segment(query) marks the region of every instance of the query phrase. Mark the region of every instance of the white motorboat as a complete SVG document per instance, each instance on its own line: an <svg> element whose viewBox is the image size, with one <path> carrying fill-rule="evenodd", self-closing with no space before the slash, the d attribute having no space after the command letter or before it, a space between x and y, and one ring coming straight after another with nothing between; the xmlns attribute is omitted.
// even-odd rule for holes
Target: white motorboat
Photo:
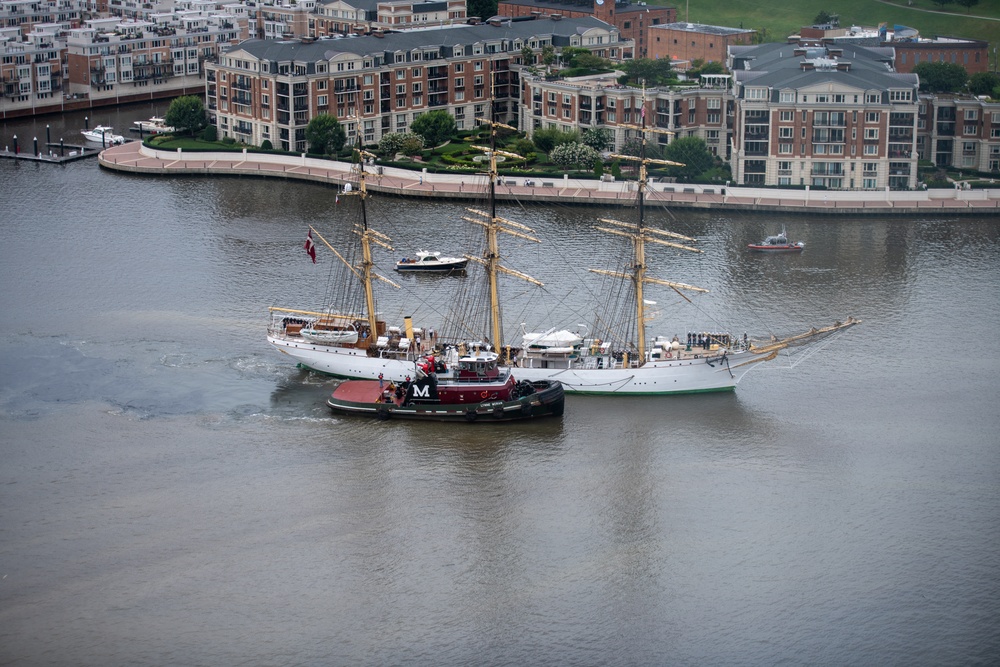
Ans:
<svg viewBox="0 0 1000 667"><path fill-rule="evenodd" d="M395 270L399 272L432 272L445 273L465 270L468 263L468 258L448 257L442 257L440 252L433 252L421 250L412 257L405 257L396 263Z"/></svg>
<svg viewBox="0 0 1000 667"><path fill-rule="evenodd" d="M133 131L149 134L171 133L175 131L173 127L166 125L164 119L159 117L154 116L147 120L134 121L134 126Z"/></svg>
<svg viewBox="0 0 1000 667"><path fill-rule="evenodd" d="M114 134L113 127L99 125L91 129L82 130L81 133L87 141L106 146L119 145L125 143L125 139L123 136Z"/></svg>

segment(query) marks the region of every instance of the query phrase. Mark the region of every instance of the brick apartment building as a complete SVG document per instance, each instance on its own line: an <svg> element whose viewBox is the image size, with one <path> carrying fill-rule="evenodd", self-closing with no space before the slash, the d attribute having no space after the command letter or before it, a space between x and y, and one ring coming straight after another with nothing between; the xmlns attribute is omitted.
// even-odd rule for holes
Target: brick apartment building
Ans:
<svg viewBox="0 0 1000 667"><path fill-rule="evenodd" d="M232 48L208 66L207 103L220 135L258 146L266 139L279 149L299 151L306 149L305 130L310 120L318 114L331 114L340 119L350 138L360 135L365 144L377 143L385 133L406 132L415 117L427 111L444 110L453 115L459 128L472 128L488 117L491 82L498 118L509 122L516 118L521 86L519 74L523 48L537 52L547 46L588 48L598 56L620 61L624 49L631 53L632 43L620 41L616 28L591 17L577 19L508 21L425 30L331 39L281 40L250 40Z"/></svg>
<svg viewBox="0 0 1000 667"><path fill-rule="evenodd" d="M615 26L618 30L623 41L632 41L635 45L636 58L652 57L647 54L648 29L652 26L673 23L676 19L676 11L675 7L659 6L650 6L645 2L632 3L626 0L499 0L497 9L498 15L510 17L544 16L559 16L563 18L574 18L593 17Z"/></svg>

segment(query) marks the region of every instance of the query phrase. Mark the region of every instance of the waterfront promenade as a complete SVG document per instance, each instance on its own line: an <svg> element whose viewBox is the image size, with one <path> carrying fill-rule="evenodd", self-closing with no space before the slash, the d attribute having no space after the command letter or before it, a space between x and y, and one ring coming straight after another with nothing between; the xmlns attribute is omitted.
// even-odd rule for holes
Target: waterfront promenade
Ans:
<svg viewBox="0 0 1000 667"><path fill-rule="evenodd" d="M798 213L807 211L812 215L907 215L945 212L958 215L989 215L1000 210L1000 187L985 190L943 189L912 191L822 191L735 187L654 182L650 184L647 203L681 208L730 209L744 211ZM105 168L124 172L156 175L175 174L281 178L313 181L341 187L354 181L350 163L295 156L242 152L191 152L154 150L137 141L106 149L99 154L99 164ZM502 177L496 196L502 201L534 201L584 205L627 206L635 203L635 184L627 181L606 181L594 179ZM399 196L432 198L473 199L482 197L486 176L463 174L439 174L372 165L367 185L370 190Z"/></svg>

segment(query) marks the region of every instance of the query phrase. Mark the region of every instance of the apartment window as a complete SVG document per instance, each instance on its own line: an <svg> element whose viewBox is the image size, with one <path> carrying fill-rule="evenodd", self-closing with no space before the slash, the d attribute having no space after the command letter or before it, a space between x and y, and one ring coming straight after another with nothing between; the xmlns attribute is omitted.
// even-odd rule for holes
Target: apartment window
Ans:
<svg viewBox="0 0 1000 667"><path fill-rule="evenodd" d="M422 104L422 95L414 95L413 98L413 106L421 106Z"/></svg>
<svg viewBox="0 0 1000 667"><path fill-rule="evenodd" d="M877 93L867 93L865 96L865 104L881 104L881 95Z"/></svg>
<svg viewBox="0 0 1000 667"><path fill-rule="evenodd" d="M456 90L454 93L454 97L455 101L463 101L464 99L464 90Z"/></svg>
<svg viewBox="0 0 1000 667"><path fill-rule="evenodd" d="M877 180L874 178L862 178L862 185L863 189L875 189L877 186Z"/></svg>
<svg viewBox="0 0 1000 667"><path fill-rule="evenodd" d="M706 109L721 109L721 98L706 98Z"/></svg>
<svg viewBox="0 0 1000 667"><path fill-rule="evenodd" d="M865 112L865 123L876 123L880 122L880 112Z"/></svg>
<svg viewBox="0 0 1000 667"><path fill-rule="evenodd" d="M978 110L974 109L966 109L964 112L964 119L968 121L973 120L978 120Z"/></svg>
<svg viewBox="0 0 1000 667"><path fill-rule="evenodd" d="M864 135L864 140L877 140L879 136L879 128L865 128Z"/></svg>
<svg viewBox="0 0 1000 667"><path fill-rule="evenodd" d="M405 84L397 84L396 89L396 94L399 95L405 95L406 91L406 87Z"/></svg>
<svg viewBox="0 0 1000 667"><path fill-rule="evenodd" d="M866 155L878 155L878 145L871 144L866 146L865 144L863 154Z"/></svg>
<svg viewBox="0 0 1000 667"><path fill-rule="evenodd" d="M779 143L779 153L784 154L791 154L793 151L793 143Z"/></svg>
<svg viewBox="0 0 1000 667"><path fill-rule="evenodd" d="M457 63L456 62L454 71L457 73L461 73L464 72L464 63Z"/></svg>
<svg viewBox="0 0 1000 667"><path fill-rule="evenodd" d="M717 124L721 123L721 114L718 112L707 113L706 122L710 124Z"/></svg>
<svg viewBox="0 0 1000 667"><path fill-rule="evenodd" d="M784 91L779 94L779 101L783 103L794 103L795 99L795 93L791 91Z"/></svg>
<svg viewBox="0 0 1000 667"><path fill-rule="evenodd" d="M976 125L964 125L963 130L963 134L968 135L976 135L978 129Z"/></svg>
<svg viewBox="0 0 1000 667"><path fill-rule="evenodd" d="M412 92L415 93L421 93L422 91L422 83L420 82L414 82L412 85Z"/></svg>
<svg viewBox="0 0 1000 667"><path fill-rule="evenodd" d="M474 70L477 71L482 71L484 65L483 61L477 61L475 62L474 63Z"/></svg>
<svg viewBox="0 0 1000 667"><path fill-rule="evenodd" d="M911 90L893 90L889 92L890 102L907 102L911 101Z"/></svg>
<svg viewBox="0 0 1000 667"><path fill-rule="evenodd" d="M396 100L396 104L397 108L405 108L406 106L406 98L404 97L397 97Z"/></svg>
<svg viewBox="0 0 1000 667"><path fill-rule="evenodd" d="M396 70L396 78L397 80L401 80L405 79L406 75L406 74L405 70L401 69L397 69L399 70Z"/></svg>
<svg viewBox="0 0 1000 667"><path fill-rule="evenodd" d="M317 107L324 107L328 106L328 95L321 95L317 97Z"/></svg>
<svg viewBox="0 0 1000 667"><path fill-rule="evenodd" d="M794 119L794 111L779 111L779 120L782 122L792 122Z"/></svg>
<svg viewBox="0 0 1000 667"><path fill-rule="evenodd" d="M420 78L422 75L422 68L417 67L419 68L413 68L411 74L412 78Z"/></svg>
<svg viewBox="0 0 1000 667"><path fill-rule="evenodd" d="M792 127L779 127L779 138L788 139L793 138L794 128Z"/></svg>

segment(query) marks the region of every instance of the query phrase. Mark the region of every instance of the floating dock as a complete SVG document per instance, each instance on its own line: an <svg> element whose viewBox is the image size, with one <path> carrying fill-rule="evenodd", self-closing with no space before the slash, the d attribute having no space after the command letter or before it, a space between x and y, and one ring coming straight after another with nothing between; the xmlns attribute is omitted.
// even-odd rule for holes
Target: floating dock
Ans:
<svg viewBox="0 0 1000 667"><path fill-rule="evenodd" d="M10 146L6 146L0 153L0 158L60 164L98 156L104 147L77 144L51 143L43 144L45 152L33 153L30 145L27 151L19 147L17 152L10 150Z"/></svg>

